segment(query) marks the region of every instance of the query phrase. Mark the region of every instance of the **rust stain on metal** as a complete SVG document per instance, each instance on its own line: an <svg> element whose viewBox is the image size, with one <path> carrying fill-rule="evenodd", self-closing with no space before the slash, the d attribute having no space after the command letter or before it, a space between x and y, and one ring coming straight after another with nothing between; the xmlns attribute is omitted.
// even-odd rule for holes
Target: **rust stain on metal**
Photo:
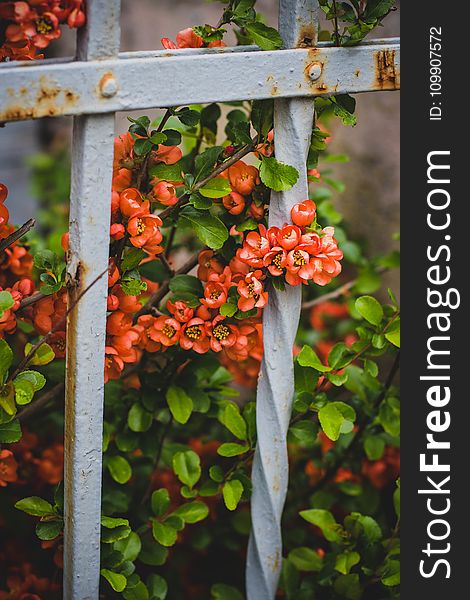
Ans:
<svg viewBox="0 0 470 600"><path fill-rule="evenodd" d="M399 81L399 72L395 64L395 50L379 50L374 54L375 66L375 80L374 85L375 89L398 89L400 84Z"/></svg>
<svg viewBox="0 0 470 600"><path fill-rule="evenodd" d="M360 69L357 69L354 74L356 77L359 77L361 72Z"/></svg>
<svg viewBox="0 0 470 600"><path fill-rule="evenodd" d="M67 89L63 89L57 86L51 85L48 81L44 76L40 78L36 96L33 101L27 98L31 91L22 86L18 91L9 89L6 92L17 100L7 107L0 115L0 121L10 121L39 118L46 116L57 116L65 114L75 105L80 97L74 91Z"/></svg>
<svg viewBox="0 0 470 600"><path fill-rule="evenodd" d="M296 46L300 48L309 48L313 47L316 36L316 29L313 24L307 23L309 24L305 24L300 28Z"/></svg>

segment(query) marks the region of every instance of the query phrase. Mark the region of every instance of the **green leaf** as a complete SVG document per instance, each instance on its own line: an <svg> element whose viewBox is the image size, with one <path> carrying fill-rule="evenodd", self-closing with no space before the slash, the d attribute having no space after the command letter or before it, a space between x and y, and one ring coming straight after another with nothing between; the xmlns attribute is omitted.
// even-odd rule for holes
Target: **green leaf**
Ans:
<svg viewBox="0 0 470 600"><path fill-rule="evenodd" d="M231 457L240 455L245 453L249 450L249 446L236 443L224 443L217 449L217 453L221 456L226 457Z"/></svg>
<svg viewBox="0 0 470 600"><path fill-rule="evenodd" d="M20 379L17 377L13 382L14 387L15 391L15 400L18 405L25 405L31 402L34 396L34 387L32 383L26 379Z"/></svg>
<svg viewBox="0 0 470 600"><path fill-rule="evenodd" d="M373 461L378 460L382 457L384 450L385 446L385 442L382 437L371 435L366 438L364 442L364 449L369 460Z"/></svg>
<svg viewBox="0 0 470 600"><path fill-rule="evenodd" d="M130 524L129 523L128 519L120 518L116 518L103 515L101 517L101 525L106 528L109 529L114 529L123 526L127 526Z"/></svg>
<svg viewBox="0 0 470 600"><path fill-rule="evenodd" d="M359 600L362 596L362 589L359 578L359 574L349 574L347 575L340 575L336 580L334 584L334 588L335 592L345 599L350 600Z"/></svg>
<svg viewBox="0 0 470 600"><path fill-rule="evenodd" d="M150 574L147 580L147 587L152 600L165 600L167 596L168 588L167 584L164 578L159 575L155 574Z"/></svg>
<svg viewBox="0 0 470 600"><path fill-rule="evenodd" d="M223 316L232 317L238 310L238 308L236 304L232 303L224 303L219 309L220 314Z"/></svg>
<svg viewBox="0 0 470 600"><path fill-rule="evenodd" d="M14 306L14 300L10 292L6 291L0 291L0 318L3 317L4 312Z"/></svg>
<svg viewBox="0 0 470 600"><path fill-rule="evenodd" d="M330 402L321 408L318 415L321 426L328 438L334 441L338 440L341 433L349 433L353 428L353 424L356 417L354 409L348 405L342 402Z"/></svg>
<svg viewBox="0 0 470 600"><path fill-rule="evenodd" d="M203 288L201 282L197 277L184 274L180 274L182 275L177 275L171 279L169 286L169 290L176 294L185 293L189 293L199 297L203 295Z"/></svg>
<svg viewBox="0 0 470 600"><path fill-rule="evenodd" d="M46 382L46 378L40 373L36 371L32 370L23 371L15 378L14 383L20 380L24 380L29 381L32 385L35 392L41 390L45 386Z"/></svg>
<svg viewBox="0 0 470 600"><path fill-rule="evenodd" d="M172 514L180 517L186 523L192 524L203 520L209 515L209 510L207 506L204 502L198 501L188 503L184 504L177 508Z"/></svg>
<svg viewBox="0 0 470 600"><path fill-rule="evenodd" d="M249 23L244 26L256 45L263 50L274 50L281 49L284 44L282 39L277 30L262 23L257 21L258 22Z"/></svg>
<svg viewBox="0 0 470 600"><path fill-rule="evenodd" d="M112 571L108 569L101 569L100 573L108 582L111 586L113 590L117 592L121 592L125 589L127 584L127 580L125 576L121 574Z"/></svg>
<svg viewBox="0 0 470 600"><path fill-rule="evenodd" d="M309 420L302 420L290 426L288 433L290 438L295 442L299 444L304 447L311 447L315 444L317 437L318 431L318 427L313 421Z"/></svg>
<svg viewBox="0 0 470 600"><path fill-rule="evenodd" d="M182 172L184 171L182 160L177 162L171 165L167 165L164 163L159 163L153 166L149 170L149 174L151 177L155 177L159 179L174 182L179 182L183 180Z"/></svg>
<svg viewBox="0 0 470 600"><path fill-rule="evenodd" d="M215 482L219 483L223 482L224 478L224 473L221 467L217 465L214 465L209 468L209 475L211 479Z"/></svg>
<svg viewBox="0 0 470 600"><path fill-rule="evenodd" d="M179 480L190 488L194 486L200 478L201 474L200 458L194 451L190 450L177 452L173 455L172 463L173 469Z"/></svg>
<svg viewBox="0 0 470 600"><path fill-rule="evenodd" d="M127 421L129 427L132 431L137 432L144 432L148 430L151 426L153 421L153 416L150 412L146 411L144 407L140 403L136 402L132 406L129 411Z"/></svg>
<svg viewBox="0 0 470 600"><path fill-rule="evenodd" d="M310 346L304 345L301 351L297 357L298 364L304 367L309 367L314 369L320 372L327 372L331 370L331 367L323 365L321 361L315 352Z"/></svg>
<svg viewBox="0 0 470 600"><path fill-rule="evenodd" d="M211 588L211 594L212 600L243 600L242 594L235 588L231 586L221 583L216 583Z"/></svg>
<svg viewBox="0 0 470 600"><path fill-rule="evenodd" d="M222 177L217 177L212 179L205 185L198 190L200 194L207 198L221 198L229 194L232 190L232 189L228 180Z"/></svg>
<svg viewBox="0 0 470 600"><path fill-rule="evenodd" d="M378 301L371 296L362 296L357 299L355 303L355 307L358 313L367 321L372 324L376 326L380 325L384 315L382 307Z"/></svg>
<svg viewBox="0 0 470 600"><path fill-rule="evenodd" d="M120 484L124 484L128 482L132 475L132 469L128 461L124 457L120 456L113 456L109 458L108 464L108 468L111 476L116 482Z"/></svg>
<svg viewBox="0 0 470 600"><path fill-rule="evenodd" d="M174 418L178 423L185 424L189 419L193 410L193 404L192 400L182 388L173 385L167 390L166 397L167 403Z"/></svg>
<svg viewBox="0 0 470 600"><path fill-rule="evenodd" d="M214 146L207 149L195 158L195 178L194 182L196 183L209 175L213 169L224 149L222 146Z"/></svg>
<svg viewBox="0 0 470 600"><path fill-rule="evenodd" d="M139 561L146 565L153 566L160 566L164 564L168 556L168 550L163 546L157 542L151 537L143 537L142 542L142 549L139 555Z"/></svg>
<svg viewBox="0 0 470 600"><path fill-rule="evenodd" d="M52 349L47 343L43 343L37 350L29 362L33 365L41 366L46 365L52 361L55 357L54 351ZM27 343L25 346L24 351L25 356L27 356L33 347L31 343Z"/></svg>
<svg viewBox="0 0 470 600"><path fill-rule="evenodd" d="M6 423L0 424L0 443L13 443L18 441L21 439L22 433L20 423L18 419L14 419Z"/></svg>
<svg viewBox="0 0 470 600"><path fill-rule="evenodd" d="M364 19L368 21L383 18L392 9L395 4L395 0L368 0L365 8L364 15Z"/></svg>
<svg viewBox="0 0 470 600"><path fill-rule="evenodd" d="M36 534L38 538L45 541L52 540L58 537L62 531L63 527L63 523L62 519L60 520L48 521L44 521L37 523L36 528Z"/></svg>
<svg viewBox="0 0 470 600"><path fill-rule="evenodd" d="M214 216L207 211L200 211L191 206L186 206L180 213L180 218L188 222L199 239L204 244L213 249L220 249L228 238L229 234L226 226L218 217Z"/></svg>
<svg viewBox="0 0 470 600"><path fill-rule="evenodd" d="M165 133L161 132L154 132L149 138L150 142L155 145L163 144L166 140L167 142L167 136L165 131ZM181 135L180 138L181 140Z"/></svg>
<svg viewBox="0 0 470 600"><path fill-rule="evenodd" d="M9 345L4 339L0 339L0 383L3 382L6 373L10 367L12 363L13 359L13 353Z"/></svg>
<svg viewBox="0 0 470 600"><path fill-rule="evenodd" d="M152 149L152 143L149 139L143 138L139 138L135 140L135 141L133 150L136 156L144 156L149 153Z"/></svg>
<svg viewBox="0 0 470 600"><path fill-rule="evenodd" d="M299 513L302 518L308 522L315 525L321 529L323 534L328 541L335 542L339 542L343 539L340 533L342 529L340 525L336 521L333 516L328 510L320 509L311 509L302 511Z"/></svg>
<svg viewBox="0 0 470 600"><path fill-rule="evenodd" d="M175 113L175 116L184 124L188 126L194 126L198 124L200 119L200 113L187 107L183 107Z"/></svg>
<svg viewBox="0 0 470 600"><path fill-rule="evenodd" d="M241 414L238 406L232 402L225 402L218 414L218 420L234 435L241 440L246 440L247 436L247 431L246 424Z"/></svg>
<svg viewBox="0 0 470 600"><path fill-rule="evenodd" d="M139 579L136 584L131 586L130 582L132 577L138 576L134 574L129 578L127 587L122 594L124 600L149 600L149 593L145 584Z"/></svg>
<svg viewBox="0 0 470 600"><path fill-rule="evenodd" d="M15 503L15 508L24 512L29 515L41 517L55 515L53 508L51 504L45 500L37 496L33 496L22 499Z"/></svg>
<svg viewBox="0 0 470 600"><path fill-rule="evenodd" d="M335 565L335 570L345 575L349 573L352 567L359 563L360 559L360 555L354 551L350 551L352 552L347 552L337 555Z"/></svg>
<svg viewBox="0 0 470 600"><path fill-rule="evenodd" d="M391 343L400 349L400 320L398 317L391 325L385 334L385 338Z"/></svg>
<svg viewBox="0 0 470 600"><path fill-rule="evenodd" d="M15 402L14 385L10 382L9 382L1 387L0 388L0 408L7 413L8 417L12 417L16 414L17 410Z"/></svg>
<svg viewBox="0 0 470 600"><path fill-rule="evenodd" d="M114 549L120 552L123 556L123 560L132 562L136 560L139 555L142 546L140 538L138 534L132 531L127 538L117 541L114 545Z"/></svg>
<svg viewBox="0 0 470 600"><path fill-rule="evenodd" d="M288 558L299 571L313 572L317 572L321 570L323 565L323 561L320 555L314 550L307 547L301 547L293 549L289 554Z"/></svg>
<svg viewBox="0 0 470 600"><path fill-rule="evenodd" d="M165 523L162 523L156 520L153 520L152 527L152 532L154 539L164 547L168 547L172 546L176 543L178 531L171 526Z"/></svg>
<svg viewBox="0 0 470 600"><path fill-rule="evenodd" d="M228 510L233 511L236 509L243 493L243 484L238 479L234 479L226 482L223 487L223 498L226 506Z"/></svg>
<svg viewBox="0 0 470 600"><path fill-rule="evenodd" d="M260 170L260 177L263 183L272 190L279 192L291 189L298 179L299 175L297 170L293 167L280 162L273 157L263 157L262 160Z"/></svg>
<svg viewBox="0 0 470 600"><path fill-rule="evenodd" d="M268 99L266 100L255 100L252 104L251 121L254 128L263 140L267 137L268 133L272 130L273 126L274 103L272 99Z"/></svg>
<svg viewBox="0 0 470 600"><path fill-rule="evenodd" d="M153 491L151 498L151 505L152 511L155 516L159 517L165 514L169 508L170 502L170 498L168 490L164 488Z"/></svg>
<svg viewBox="0 0 470 600"><path fill-rule="evenodd" d="M398 560L394 560L388 559L382 572L381 578L381 582L387 587L396 586L400 584L400 563Z"/></svg>

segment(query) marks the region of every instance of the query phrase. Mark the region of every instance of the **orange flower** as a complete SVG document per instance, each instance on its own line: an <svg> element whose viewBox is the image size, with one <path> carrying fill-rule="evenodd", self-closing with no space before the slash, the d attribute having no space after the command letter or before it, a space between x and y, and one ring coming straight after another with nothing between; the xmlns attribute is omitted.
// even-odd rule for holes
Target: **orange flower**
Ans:
<svg viewBox="0 0 470 600"><path fill-rule="evenodd" d="M120 209L123 216L130 218L145 215L149 213L150 207L149 201L143 198L139 190L135 188L127 188L120 193Z"/></svg>
<svg viewBox="0 0 470 600"><path fill-rule="evenodd" d="M185 302L181 301L177 301L173 304L169 299L166 306L168 310L178 322L183 323L187 322L192 318L194 314L194 310L188 306Z"/></svg>
<svg viewBox="0 0 470 600"><path fill-rule="evenodd" d="M263 285L260 280L262 276L262 271L258 270L247 274L244 280L243 280L238 283L237 290L240 295L238 302L238 308L243 311L249 311L256 307L257 308L262 308L266 305L268 298L268 293L263 290Z"/></svg>
<svg viewBox="0 0 470 600"><path fill-rule="evenodd" d="M18 465L16 461L12 452L8 450L0 450L0 487L6 487L8 483L12 483L18 480L17 471Z"/></svg>
<svg viewBox="0 0 470 600"><path fill-rule="evenodd" d="M120 379L119 378L124 368L124 363L122 359L118 356L117 350L110 346L106 346L105 351L105 365L104 382L106 383L110 380Z"/></svg>
<svg viewBox="0 0 470 600"><path fill-rule="evenodd" d="M240 332L236 326L225 322L225 317L218 315L209 325L207 329L210 340L211 349L216 352L219 352L225 348L233 346L236 342Z"/></svg>
<svg viewBox="0 0 470 600"><path fill-rule="evenodd" d="M205 305L208 309L215 309L221 306L226 303L227 299L227 290L225 286L220 283L213 281L209 281L206 285L204 291L204 297L201 301L201 304Z"/></svg>
<svg viewBox="0 0 470 600"><path fill-rule="evenodd" d="M154 325L156 318L151 315L141 315L138 319L136 328L142 328L140 339L140 346L148 352L156 352L162 349L162 346L160 342L154 340L153 337L155 333L154 329Z"/></svg>
<svg viewBox="0 0 470 600"><path fill-rule="evenodd" d="M160 181L153 186L152 194L154 198L162 204L166 206L171 206L177 203L178 199L176 195L176 190L173 184L166 181Z"/></svg>
<svg viewBox="0 0 470 600"><path fill-rule="evenodd" d="M149 253L158 254L164 250L159 245L163 238L159 228L162 224L162 220L156 215L148 214L133 217L128 221L127 230L131 236L130 239L131 244L138 248L140 248Z"/></svg>
<svg viewBox="0 0 470 600"><path fill-rule="evenodd" d="M311 200L306 200L302 202L297 204L292 208L291 213L291 217L294 224L300 227L310 226L315 217L316 213L316 207L315 203Z"/></svg>
<svg viewBox="0 0 470 600"><path fill-rule="evenodd" d="M55 443L41 453L41 458L33 460L37 467L37 473L39 478L43 481L51 485L57 485L61 480L63 475L64 457L64 446L60 443Z"/></svg>
<svg viewBox="0 0 470 600"><path fill-rule="evenodd" d="M224 269L223 265L214 257L214 252L211 250L204 250L199 253L198 260L198 265L197 276L200 280L204 281L208 280L211 273L222 273Z"/></svg>
<svg viewBox="0 0 470 600"><path fill-rule="evenodd" d="M162 162L168 165L176 164L182 157L182 153L181 149L177 146L167 146L160 144L155 152L153 152L152 157L158 162Z"/></svg>
<svg viewBox="0 0 470 600"><path fill-rule="evenodd" d="M257 168L247 164L240 160L236 163L228 168L226 172L233 190L244 196L250 195L256 186L260 184L259 172Z"/></svg>
<svg viewBox="0 0 470 600"><path fill-rule="evenodd" d="M155 341L160 343L164 346L172 346L178 343L180 338L181 324L175 319L163 315L156 319L153 325L153 329L149 332L149 336Z"/></svg>
<svg viewBox="0 0 470 600"><path fill-rule="evenodd" d="M183 327L181 332L180 345L183 349L188 350L192 349L197 353L202 354L208 351L210 347L210 341L207 334L205 323L201 318L195 317L186 323Z"/></svg>
<svg viewBox="0 0 470 600"><path fill-rule="evenodd" d="M224 206L229 213L233 215L237 215L242 213L245 207L245 198L240 194L236 192L232 192L228 195L223 197L222 201Z"/></svg>

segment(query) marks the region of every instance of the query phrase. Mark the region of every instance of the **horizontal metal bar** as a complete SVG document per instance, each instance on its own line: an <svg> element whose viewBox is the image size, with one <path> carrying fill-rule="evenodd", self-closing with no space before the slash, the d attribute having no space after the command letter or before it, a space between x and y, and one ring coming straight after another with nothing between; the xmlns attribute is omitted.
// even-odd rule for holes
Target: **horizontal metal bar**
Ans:
<svg viewBox="0 0 470 600"><path fill-rule="evenodd" d="M51 116L93 114L189 104L287 97L310 97L349 93L398 89L400 78L399 43L394 42L371 43L349 48L327 47L293 49L268 52L257 51L223 52L165 52L141 58L121 58L83 62L36 64L27 67L19 66L0 70L0 121L11 121ZM310 75L312 63L321 69L321 75L313 81Z"/></svg>

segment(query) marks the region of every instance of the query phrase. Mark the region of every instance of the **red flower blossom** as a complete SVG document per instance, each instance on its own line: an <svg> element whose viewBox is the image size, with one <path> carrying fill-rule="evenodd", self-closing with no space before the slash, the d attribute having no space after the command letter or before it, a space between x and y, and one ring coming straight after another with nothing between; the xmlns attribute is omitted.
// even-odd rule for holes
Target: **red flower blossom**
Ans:
<svg viewBox="0 0 470 600"><path fill-rule="evenodd" d="M193 350L198 353L202 354L208 351L210 346L210 341L207 334L205 323L201 318L195 317L187 322L182 328L180 340L180 346L186 350Z"/></svg>
<svg viewBox="0 0 470 600"><path fill-rule="evenodd" d="M17 471L18 465L14 457L13 453L9 450L3 449L5 450L0 450L0 487L6 487L8 483L12 483L18 480Z"/></svg>
<svg viewBox="0 0 470 600"><path fill-rule="evenodd" d="M158 342L167 347L177 344L180 338L181 324L175 319L171 317L161 316L156 318L153 326L153 330L149 331L149 335L154 341Z"/></svg>

